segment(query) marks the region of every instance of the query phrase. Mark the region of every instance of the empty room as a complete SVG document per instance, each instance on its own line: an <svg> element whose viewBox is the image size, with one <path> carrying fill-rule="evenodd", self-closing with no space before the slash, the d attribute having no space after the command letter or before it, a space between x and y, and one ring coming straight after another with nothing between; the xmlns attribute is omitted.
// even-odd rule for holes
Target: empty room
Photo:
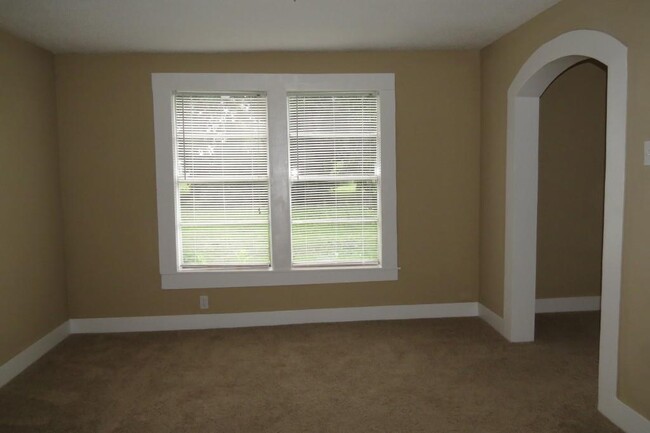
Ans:
<svg viewBox="0 0 650 433"><path fill-rule="evenodd" d="M353 432L521 432L650 433L650 0L182 0L0 0L0 231L0 433Z"/></svg>

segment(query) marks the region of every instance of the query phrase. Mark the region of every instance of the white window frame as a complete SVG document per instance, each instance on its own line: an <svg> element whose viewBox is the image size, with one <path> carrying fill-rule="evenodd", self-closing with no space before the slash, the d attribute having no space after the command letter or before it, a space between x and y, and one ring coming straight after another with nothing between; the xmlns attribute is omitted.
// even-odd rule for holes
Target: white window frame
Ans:
<svg viewBox="0 0 650 433"><path fill-rule="evenodd" d="M397 254L396 200L395 127L395 103L394 74L233 74L153 73L152 80L154 115L160 270L163 289L238 287L332 283L398 280ZM271 267L262 269L220 270L198 270L180 269L176 235L177 231L174 172L173 94L178 91L216 92L239 91L258 91L267 93L268 108L271 233ZM376 266L351 266L319 268L291 267L291 248L288 119L287 106L287 93L301 91L329 92L352 91L371 91L377 93L380 101L381 171L380 264Z"/></svg>

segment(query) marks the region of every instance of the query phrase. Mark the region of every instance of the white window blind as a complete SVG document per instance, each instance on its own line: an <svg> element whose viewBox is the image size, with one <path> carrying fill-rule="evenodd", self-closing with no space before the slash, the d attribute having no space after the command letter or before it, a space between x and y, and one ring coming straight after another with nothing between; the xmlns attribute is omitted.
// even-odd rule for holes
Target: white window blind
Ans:
<svg viewBox="0 0 650 433"><path fill-rule="evenodd" d="M174 95L176 209L180 267L185 269L212 267L270 267L269 224L269 190L267 104L266 95L258 93L201 93L179 92Z"/></svg>
<svg viewBox="0 0 650 433"><path fill-rule="evenodd" d="M291 207L291 229L292 265L298 266L378 265L380 261L380 200L380 151L379 98L377 94L368 92L324 93L295 92L288 95Z"/></svg>

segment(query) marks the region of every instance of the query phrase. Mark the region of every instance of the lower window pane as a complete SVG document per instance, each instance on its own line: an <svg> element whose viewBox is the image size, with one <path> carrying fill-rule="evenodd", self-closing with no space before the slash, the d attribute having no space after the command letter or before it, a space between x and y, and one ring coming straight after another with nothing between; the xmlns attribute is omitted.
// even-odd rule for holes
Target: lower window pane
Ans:
<svg viewBox="0 0 650 433"><path fill-rule="evenodd" d="M378 195L376 178L354 180L310 181L296 180L292 182L291 189L292 263L296 266L330 266L353 265L372 265L379 264Z"/></svg>
<svg viewBox="0 0 650 433"><path fill-rule="evenodd" d="M292 225L293 265L313 266L322 265L348 265L352 264L367 265L378 264L378 238L377 223L338 223L334 221L329 222L297 224Z"/></svg>
<svg viewBox="0 0 650 433"><path fill-rule="evenodd" d="M179 182L178 189L180 197L178 215L180 226L181 263L183 268L216 266L234 267L270 266L268 181L238 182Z"/></svg>
<svg viewBox="0 0 650 433"><path fill-rule="evenodd" d="M229 224L225 225L203 226L196 227L188 226L181 228L182 244L182 258L184 267L231 266L265 266L270 263L269 254L269 232L267 224Z"/></svg>

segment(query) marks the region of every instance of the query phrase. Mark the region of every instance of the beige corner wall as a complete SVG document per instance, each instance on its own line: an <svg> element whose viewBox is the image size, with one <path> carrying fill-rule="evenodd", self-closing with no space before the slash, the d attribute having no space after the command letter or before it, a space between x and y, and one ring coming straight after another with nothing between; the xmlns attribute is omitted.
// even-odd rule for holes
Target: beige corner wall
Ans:
<svg viewBox="0 0 650 433"><path fill-rule="evenodd" d="M605 68L594 62L584 62L568 70L552 83L540 99L539 173L536 298L553 298L591 296L600 296L601 288L603 213L606 117L607 75Z"/></svg>
<svg viewBox="0 0 650 433"><path fill-rule="evenodd" d="M57 151L53 56L47 52L0 31L0 195L2 199L2 210L0 214L0 337L0 366L14 356L67 320L62 235L62 225Z"/></svg>
<svg viewBox="0 0 650 433"><path fill-rule="evenodd" d="M643 0L564 0L482 51L482 106L480 254L480 301L498 314L503 312L503 281L505 201L506 121L507 90L521 66L540 45L565 32L578 29L594 29L610 34L629 47L629 83L627 160L623 258L622 297L620 331L619 398L646 417L650 419L650 396L647 385L650 381L650 341L647 336L650 325L650 248L648 243L650 239L650 168L643 166L642 141L650 139L650 37L650 2Z"/></svg>
<svg viewBox="0 0 650 433"><path fill-rule="evenodd" d="M480 106L480 60L478 51L394 51L386 52L209 54L183 55L159 54L107 55L56 55L57 90L67 257L68 291L72 318L191 314L199 312L198 294L210 295L210 312L238 312L382 305L440 303L474 301L478 300L478 237ZM151 80L151 72L331 73L392 72L396 74L398 222L400 278L395 282L200 290L162 290L159 276Z"/></svg>

